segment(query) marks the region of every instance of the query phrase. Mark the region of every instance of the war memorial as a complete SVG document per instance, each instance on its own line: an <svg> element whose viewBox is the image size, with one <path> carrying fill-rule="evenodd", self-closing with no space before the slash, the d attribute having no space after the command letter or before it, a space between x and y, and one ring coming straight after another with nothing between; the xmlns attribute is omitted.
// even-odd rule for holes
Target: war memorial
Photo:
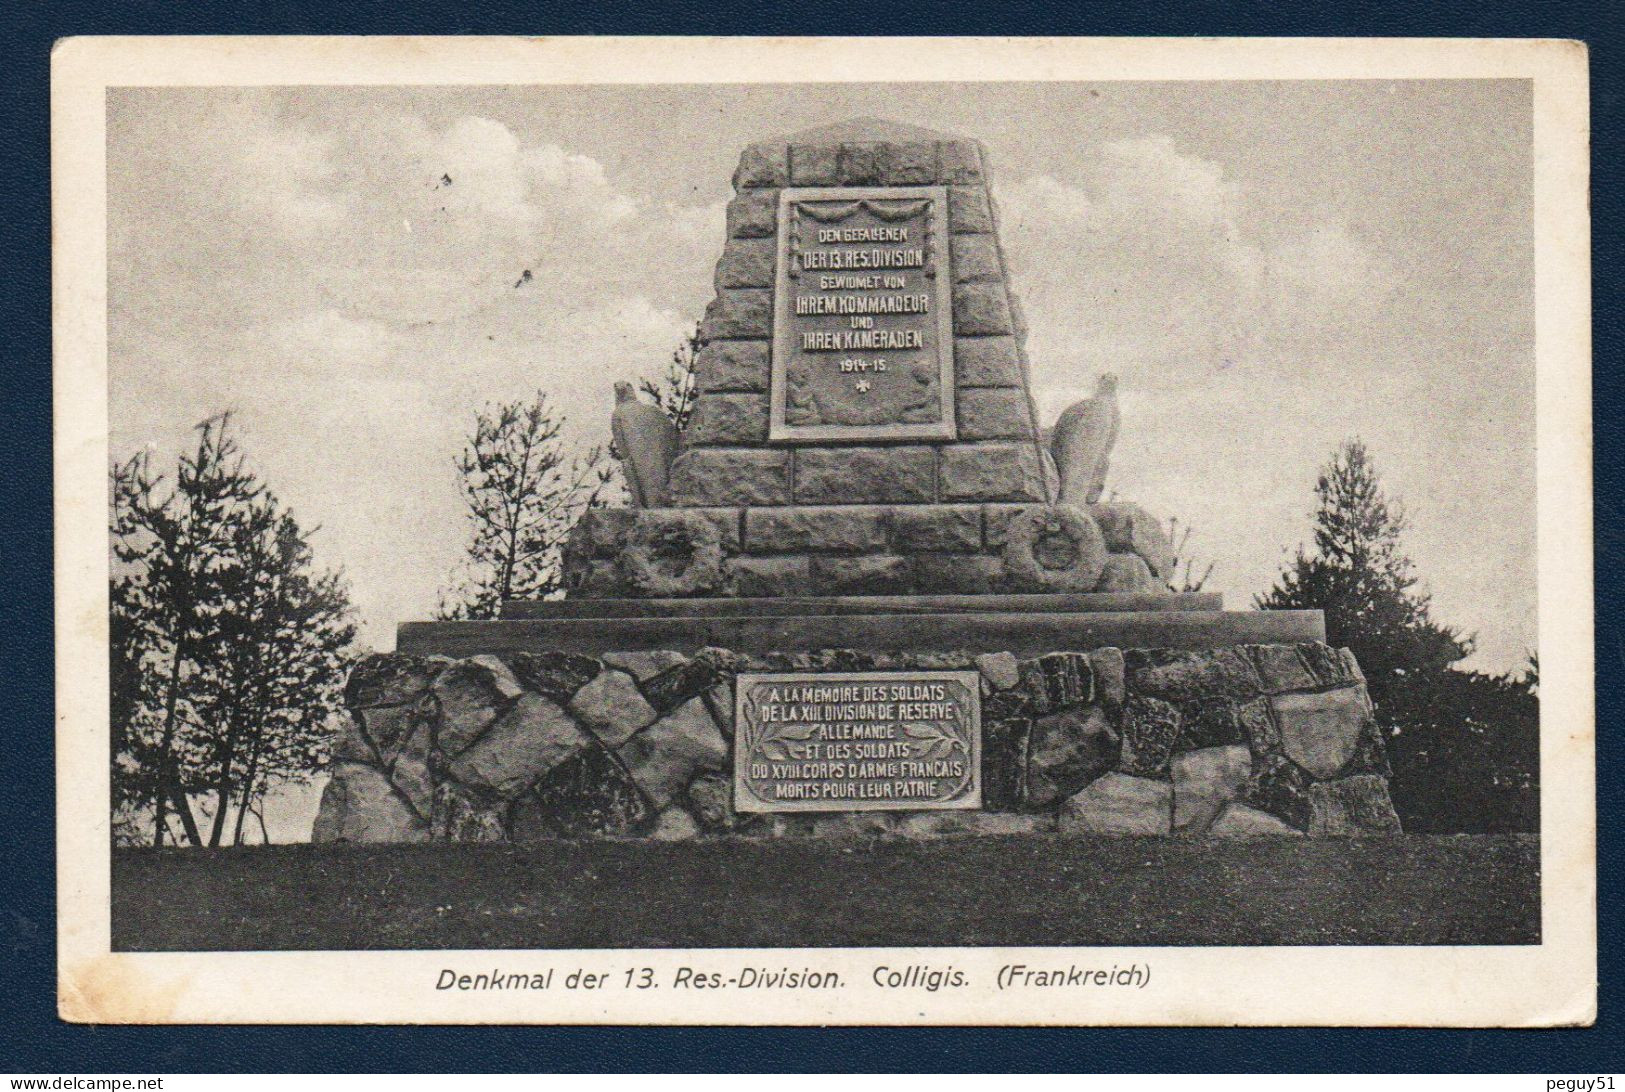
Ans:
<svg viewBox="0 0 1625 1092"><path fill-rule="evenodd" d="M1132 503L1102 500L1119 419L1112 376L1051 425L1036 419L1022 313L1006 274L988 162L975 140L861 120L747 147L740 158L696 372L697 402L683 432L624 385L615 393L612 428L632 496L628 507L587 511L568 542L565 599L504 604L500 620L402 623L396 650L357 665L345 691L351 718L339 740L313 837L324 842L524 841L549 838L912 837L1052 831L1090 836L1342 836L1398 833L1383 746L1355 657L1327 645L1319 611L1225 611L1218 595L1168 592L1174 552L1157 517Z"/></svg>

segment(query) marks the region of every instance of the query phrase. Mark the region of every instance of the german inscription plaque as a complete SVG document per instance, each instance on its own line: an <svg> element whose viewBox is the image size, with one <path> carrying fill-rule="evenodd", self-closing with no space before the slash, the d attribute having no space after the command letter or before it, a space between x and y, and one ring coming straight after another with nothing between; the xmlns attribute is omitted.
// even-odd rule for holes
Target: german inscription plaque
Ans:
<svg viewBox="0 0 1625 1092"><path fill-rule="evenodd" d="M972 671L919 671L915 672L740 674L736 683L735 810L745 812L972 809L981 807L979 674Z"/></svg>
<svg viewBox="0 0 1625 1092"><path fill-rule="evenodd" d="M788 188L780 193L771 394L770 441L954 439L951 285L945 186L869 188Z"/></svg>

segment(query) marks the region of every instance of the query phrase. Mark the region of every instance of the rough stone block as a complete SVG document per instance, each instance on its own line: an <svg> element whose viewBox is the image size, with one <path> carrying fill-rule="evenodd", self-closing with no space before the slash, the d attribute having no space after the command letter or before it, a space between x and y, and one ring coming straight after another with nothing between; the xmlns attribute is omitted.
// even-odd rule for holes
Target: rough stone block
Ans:
<svg viewBox="0 0 1625 1092"><path fill-rule="evenodd" d="M1021 686L1031 712L1041 716L1094 700L1094 683L1089 658L1084 653L1058 652L1020 662Z"/></svg>
<svg viewBox="0 0 1625 1092"><path fill-rule="evenodd" d="M430 691L437 711L437 744L447 756L455 756L473 743L497 717L504 706L525 692L507 666L494 656L483 655L454 661L437 677Z"/></svg>
<svg viewBox="0 0 1625 1092"><path fill-rule="evenodd" d="M1008 527L1014 518L1029 509L1030 505L1024 504L987 504L982 506L985 547L991 551L997 552L1002 550L1006 543Z"/></svg>
<svg viewBox="0 0 1625 1092"><path fill-rule="evenodd" d="M984 337L956 338L954 344L956 381L959 388L1020 388L1023 384L1023 372L1017 344L1012 336L989 336Z"/></svg>
<svg viewBox="0 0 1625 1092"><path fill-rule="evenodd" d="M1172 791L1170 783L1116 773L1108 773L1092 782L1063 805L1058 816L1059 831L1111 835L1165 835L1171 832Z"/></svg>
<svg viewBox="0 0 1625 1092"><path fill-rule="evenodd" d="M1018 660L1009 651L979 655L975 659L976 665L985 680L996 690L1010 690L1020 682L1020 672Z"/></svg>
<svg viewBox="0 0 1625 1092"><path fill-rule="evenodd" d="M1116 765L1122 741L1100 706L1085 706L1037 718L1033 723L1028 749L1028 765L1026 783L1026 802L1030 807L1043 808L1072 795Z"/></svg>
<svg viewBox="0 0 1625 1092"><path fill-rule="evenodd" d="M673 463L669 491L673 504L686 507L733 505L773 505L790 503L789 452L782 450L739 448L697 448L682 452Z"/></svg>
<svg viewBox="0 0 1625 1092"><path fill-rule="evenodd" d="M667 649L654 650L621 651L604 654L603 661L606 665L631 675L640 685L667 671L689 664L689 658L682 653Z"/></svg>
<svg viewBox="0 0 1625 1092"><path fill-rule="evenodd" d="M1259 698L1238 704L1236 711L1236 721L1253 756L1280 755L1282 751L1279 730L1271 714L1268 698Z"/></svg>
<svg viewBox="0 0 1625 1092"><path fill-rule="evenodd" d="M688 808L703 830L718 833L733 833L750 829L760 824L757 817L736 812L732 804L732 781L727 775L717 772L702 772L691 781L685 791Z"/></svg>
<svg viewBox="0 0 1625 1092"><path fill-rule="evenodd" d="M1318 681L1300 656L1296 645L1254 645L1248 647L1266 693L1275 694L1318 687Z"/></svg>
<svg viewBox="0 0 1625 1092"><path fill-rule="evenodd" d="M955 185L966 185L985 184L986 179L983 168L983 160L980 147L976 142L967 140L938 141L939 176L944 183Z"/></svg>
<svg viewBox="0 0 1625 1092"><path fill-rule="evenodd" d="M751 393L717 393L713 392L698 400L684 435L684 441L691 445L740 445L766 441L768 432L768 407L766 395Z"/></svg>
<svg viewBox="0 0 1625 1092"><path fill-rule="evenodd" d="M954 185L949 187L949 210L950 232L954 234L991 233L994 229L992 213L985 189L979 186Z"/></svg>
<svg viewBox="0 0 1625 1092"><path fill-rule="evenodd" d="M1119 768L1123 772L1139 776L1154 777L1166 775L1172 750L1181 728L1179 709L1170 703L1153 697L1130 692L1124 703L1120 725L1123 742Z"/></svg>
<svg viewBox="0 0 1625 1092"><path fill-rule="evenodd" d="M700 330L701 336L707 340L769 338L772 334L772 291L767 289L725 289L720 291L707 308Z"/></svg>
<svg viewBox="0 0 1625 1092"><path fill-rule="evenodd" d="M774 189L759 189L739 193L727 206L726 219L729 238L761 238L775 236L777 227L778 191Z"/></svg>
<svg viewBox="0 0 1625 1092"><path fill-rule="evenodd" d="M352 670L346 682L344 697L346 706L353 709L407 704L416 701L431 685L448 661L439 657L418 657L395 654L375 654L364 657Z"/></svg>
<svg viewBox="0 0 1625 1092"><path fill-rule="evenodd" d="M335 765L323 793L311 836L314 843L352 842L358 843L424 842L430 840L429 826L394 788L383 774L370 766L358 763L342 762Z"/></svg>
<svg viewBox="0 0 1625 1092"><path fill-rule="evenodd" d="M996 593L1004 589L1006 582L1005 564L1001 558L984 554L950 553L918 553L913 556L916 592L923 594L959 594L976 595Z"/></svg>
<svg viewBox="0 0 1625 1092"><path fill-rule="evenodd" d="M810 563L811 582L817 595L866 595L907 594L912 588L912 568L908 558L889 555L868 555L853 557L815 556Z"/></svg>
<svg viewBox="0 0 1625 1092"><path fill-rule="evenodd" d="M954 811L902 813L893 829L895 835L908 838L1027 835L1052 831L1056 825L1055 816L1002 812Z"/></svg>
<svg viewBox="0 0 1625 1092"><path fill-rule="evenodd" d="M768 391L770 380L770 347L768 342L730 340L707 343L698 350L695 361L696 384L701 392L733 391L762 392Z"/></svg>
<svg viewBox="0 0 1625 1092"><path fill-rule="evenodd" d="M627 740L617 753L634 780L655 807L663 808L702 771L721 771L727 764L727 744L700 699L696 697Z"/></svg>
<svg viewBox="0 0 1625 1092"><path fill-rule="evenodd" d="M427 748L421 752L403 754L396 756L389 766L388 777L397 790L422 817L428 818L432 812L433 794L438 781L429 765Z"/></svg>
<svg viewBox="0 0 1625 1092"><path fill-rule="evenodd" d="M940 484L943 501L1027 501L1040 502L1045 499L1042 471L1036 450L1029 444L991 444L958 444L945 446L941 452Z"/></svg>
<svg viewBox="0 0 1625 1092"><path fill-rule="evenodd" d="M1026 791L1027 755L1032 723L1031 718L1014 711L1020 703L997 701L1012 692L997 692L983 702L983 743L981 765L984 808L996 810L1015 809L1023 806Z"/></svg>
<svg viewBox="0 0 1625 1092"><path fill-rule="evenodd" d="M754 508L746 511L744 542L746 552L764 554L815 552L870 552L883 550L887 539L887 510L882 507L852 505L848 506L795 506L776 508Z"/></svg>
<svg viewBox="0 0 1625 1092"><path fill-rule="evenodd" d="M956 283L1003 283L1003 272L996 237L990 234L952 236L951 251L953 276Z"/></svg>
<svg viewBox="0 0 1625 1092"><path fill-rule="evenodd" d="M734 594L743 597L784 597L810 594L811 582L809 559L804 556L790 557L741 557L729 559L726 563Z"/></svg>
<svg viewBox="0 0 1625 1092"><path fill-rule="evenodd" d="M601 508L585 510L578 519L569 536L569 548L571 552L595 558L615 558L624 546L635 520L636 512L630 508Z"/></svg>
<svg viewBox="0 0 1625 1092"><path fill-rule="evenodd" d="M1279 836L1303 836L1303 832L1295 829L1273 815L1238 802L1232 802L1225 805L1207 831L1208 837L1225 838L1245 838Z"/></svg>
<svg viewBox="0 0 1625 1092"><path fill-rule="evenodd" d="M660 812L648 835L649 840L660 842L675 842L691 840L700 834L700 829L694 817L678 804L671 804Z"/></svg>
<svg viewBox="0 0 1625 1092"><path fill-rule="evenodd" d="M379 765L386 767L410 740L417 739L420 745L426 746L429 725L433 717L433 702L420 702L410 706L376 707L354 710L351 715L359 729L360 738L370 742L370 749Z"/></svg>
<svg viewBox="0 0 1625 1092"><path fill-rule="evenodd" d="M604 671L578 691L569 703L570 712L605 746L611 749L617 748L635 733L655 720L657 713L643 696L632 676L620 670L611 669Z"/></svg>
<svg viewBox="0 0 1625 1092"><path fill-rule="evenodd" d="M839 146L832 144L795 144L788 148L791 185L798 187L815 186L833 186L839 184Z"/></svg>
<svg viewBox="0 0 1625 1092"><path fill-rule="evenodd" d="M498 842L507 840L506 803L482 791L452 783L442 783L435 791L430 825L432 841L441 842L469 843Z"/></svg>
<svg viewBox="0 0 1625 1092"><path fill-rule="evenodd" d="M838 157L838 169L839 185L869 186L878 184L880 180L879 145L875 143L861 142L848 142L840 145Z"/></svg>
<svg viewBox="0 0 1625 1092"><path fill-rule="evenodd" d="M959 390L957 402L958 437L962 440L1032 439L1033 427L1030 409L1025 393L1017 388L970 388Z"/></svg>
<svg viewBox="0 0 1625 1092"><path fill-rule="evenodd" d="M487 789L504 798L513 798L592 741L556 703L539 695L525 694L474 744L457 756L447 768L449 775L461 783Z"/></svg>
<svg viewBox="0 0 1625 1092"><path fill-rule="evenodd" d="M1383 777L1372 775L1358 775L1348 778L1311 784L1307 790L1309 809L1308 833L1312 836L1343 836L1396 835L1401 833L1401 826L1390 797L1387 782Z"/></svg>
<svg viewBox="0 0 1625 1092"><path fill-rule="evenodd" d="M699 515L709 520L717 530L718 543L725 554L731 555L740 551L742 543L742 511L739 507L725 506L717 507L691 508L682 511Z"/></svg>
<svg viewBox="0 0 1625 1092"><path fill-rule="evenodd" d="M1096 698L1113 711L1120 710L1125 700L1125 664L1122 652L1116 648L1109 647L1093 650L1088 654L1095 687Z"/></svg>
<svg viewBox="0 0 1625 1092"><path fill-rule="evenodd" d="M721 679L715 659L697 655L692 661L687 659L653 675L639 680L640 689L653 708L661 715L712 689Z"/></svg>
<svg viewBox="0 0 1625 1092"><path fill-rule="evenodd" d="M937 148L933 142L889 141L877 145L877 162L880 185L929 185L938 182Z"/></svg>
<svg viewBox="0 0 1625 1092"><path fill-rule="evenodd" d="M1228 746L1189 751L1173 755L1171 761L1171 777L1173 788L1173 832L1179 834L1200 834L1207 831L1225 806L1245 794L1251 768L1250 755L1246 746Z"/></svg>
<svg viewBox="0 0 1625 1092"><path fill-rule="evenodd" d="M871 503L925 503L933 500L933 454L931 448L920 446L891 447L805 448L798 451L795 469L795 498L798 503L813 504Z"/></svg>
<svg viewBox="0 0 1625 1092"><path fill-rule="evenodd" d="M1283 750L1290 759L1318 780L1334 778L1353 757L1370 718L1368 701L1362 687L1352 686L1342 689L1317 693L1279 694L1269 699L1274 718L1279 727Z"/></svg>
<svg viewBox="0 0 1625 1092"><path fill-rule="evenodd" d="M1007 297L1002 284L956 284L953 290L954 334L962 337L1011 334L1015 331Z"/></svg>
<svg viewBox="0 0 1625 1092"><path fill-rule="evenodd" d="M901 552L924 551L970 553L977 552L981 546L981 513L979 507L972 505L931 505L927 506L898 508L893 512L891 522L895 547Z"/></svg>
<svg viewBox="0 0 1625 1092"><path fill-rule="evenodd" d="M788 149L784 144L763 142L750 145L744 149L732 180L735 189L782 187L789 182Z"/></svg>
<svg viewBox="0 0 1625 1092"><path fill-rule="evenodd" d="M1254 752L1249 782L1244 799L1247 804L1276 816L1297 829L1305 830L1309 827L1310 809L1308 793L1311 782L1307 773L1280 754L1259 754Z"/></svg>
<svg viewBox="0 0 1625 1092"><path fill-rule="evenodd" d="M336 765L340 763L359 763L371 766L382 765L382 759L359 724L359 710L344 718L339 728L332 738L330 744L330 761Z"/></svg>
<svg viewBox="0 0 1625 1092"><path fill-rule="evenodd" d="M1145 561L1154 576L1164 580L1171 575L1174 562L1174 549L1159 521L1136 504L1112 502L1092 505L1087 509L1100 527L1109 551L1135 553Z"/></svg>
<svg viewBox="0 0 1625 1092"><path fill-rule="evenodd" d="M627 771L615 756L599 746L589 746L558 766L538 782L533 791L515 802L510 820L511 836L516 842L556 836L571 837L633 833L647 822L652 810Z"/></svg>
<svg viewBox="0 0 1625 1092"><path fill-rule="evenodd" d="M1176 744L1176 750L1192 750L1240 744L1246 742L1246 736L1237 716L1238 702L1222 696L1215 696L1190 700L1178 703L1181 717L1181 731Z"/></svg>
<svg viewBox="0 0 1625 1092"><path fill-rule="evenodd" d="M1163 649L1135 649L1126 654L1129 688L1134 691L1175 702L1225 697L1237 700L1248 700L1262 693L1262 686L1250 659L1240 647L1195 651L1182 651Z"/></svg>
<svg viewBox="0 0 1625 1092"><path fill-rule="evenodd" d="M1363 680L1356 665L1351 673L1350 665L1353 661L1352 656L1346 661L1340 651L1320 641L1299 643L1296 647L1303 660L1323 686L1336 686Z"/></svg>
<svg viewBox="0 0 1625 1092"><path fill-rule="evenodd" d="M1107 555L1105 566L1095 590L1101 592L1148 592L1158 589L1158 583L1145 561L1136 554L1128 553L1112 553Z"/></svg>
<svg viewBox="0 0 1625 1092"><path fill-rule="evenodd" d="M777 255L776 241L772 238L732 240L727 244L715 270L714 284L717 290L759 288L772 288L775 280Z"/></svg>
<svg viewBox="0 0 1625 1092"><path fill-rule="evenodd" d="M707 709L723 735L731 741L735 733L735 697L733 678L726 678L700 695Z"/></svg>
<svg viewBox="0 0 1625 1092"><path fill-rule="evenodd" d="M566 556L563 576L565 588L573 598L619 598L631 594L631 589L619 564L614 560L580 558Z"/></svg>

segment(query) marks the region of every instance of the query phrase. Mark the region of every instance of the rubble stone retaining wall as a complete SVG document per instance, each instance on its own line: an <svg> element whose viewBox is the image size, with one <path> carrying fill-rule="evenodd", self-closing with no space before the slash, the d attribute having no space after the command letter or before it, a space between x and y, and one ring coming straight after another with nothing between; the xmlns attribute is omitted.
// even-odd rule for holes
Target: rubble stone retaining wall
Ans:
<svg viewBox="0 0 1625 1092"><path fill-rule="evenodd" d="M1094 835L1339 836L1399 833L1387 786L1390 770L1359 667L1349 651L1310 644L1240 646L1204 652L1107 648L1018 660L1014 655L948 652L879 655L844 649L748 656L710 648L691 657L664 651L610 653L597 658L554 652L466 658L373 655L356 667L345 691L351 719L333 744L331 775L312 834L316 842L523 841L557 837L623 836L673 840L707 836L922 836L1059 830ZM984 810L748 816L731 808L733 677L740 671L860 671L976 669L982 677Z"/></svg>

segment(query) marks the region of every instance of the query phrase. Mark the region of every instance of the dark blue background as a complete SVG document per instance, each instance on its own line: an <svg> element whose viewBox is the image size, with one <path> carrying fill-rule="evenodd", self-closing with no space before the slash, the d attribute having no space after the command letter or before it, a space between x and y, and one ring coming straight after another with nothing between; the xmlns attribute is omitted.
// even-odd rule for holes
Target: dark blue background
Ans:
<svg viewBox="0 0 1625 1092"><path fill-rule="evenodd" d="M1138 4L864 2L784 6L739 0L684 5L642 0L574 11L504 0L452 7L413 0L267 0L214 3L60 1L11 6L0 29L0 108L5 118L0 159L0 227L6 276L0 284L1 519L0 658L0 862L5 905L0 917L0 1069L14 1072L436 1070L799 1070L1502 1071L1571 1074L1622 1070L1617 964L1621 800L1618 667L1625 658L1620 628L1608 609L1621 596L1619 495L1622 481L1619 283L1621 213L1619 7L1577 2L1318 3L1294 13L1278 0L1151 0ZM55 1020L55 922L49 275L48 53L55 38L86 34L363 34L1037 34L1555 37L1591 43L1594 194L1597 633L1600 825L1602 1010L1596 1028L1537 1031L1069 1029L1065 1030L378 1028L89 1028Z"/></svg>

